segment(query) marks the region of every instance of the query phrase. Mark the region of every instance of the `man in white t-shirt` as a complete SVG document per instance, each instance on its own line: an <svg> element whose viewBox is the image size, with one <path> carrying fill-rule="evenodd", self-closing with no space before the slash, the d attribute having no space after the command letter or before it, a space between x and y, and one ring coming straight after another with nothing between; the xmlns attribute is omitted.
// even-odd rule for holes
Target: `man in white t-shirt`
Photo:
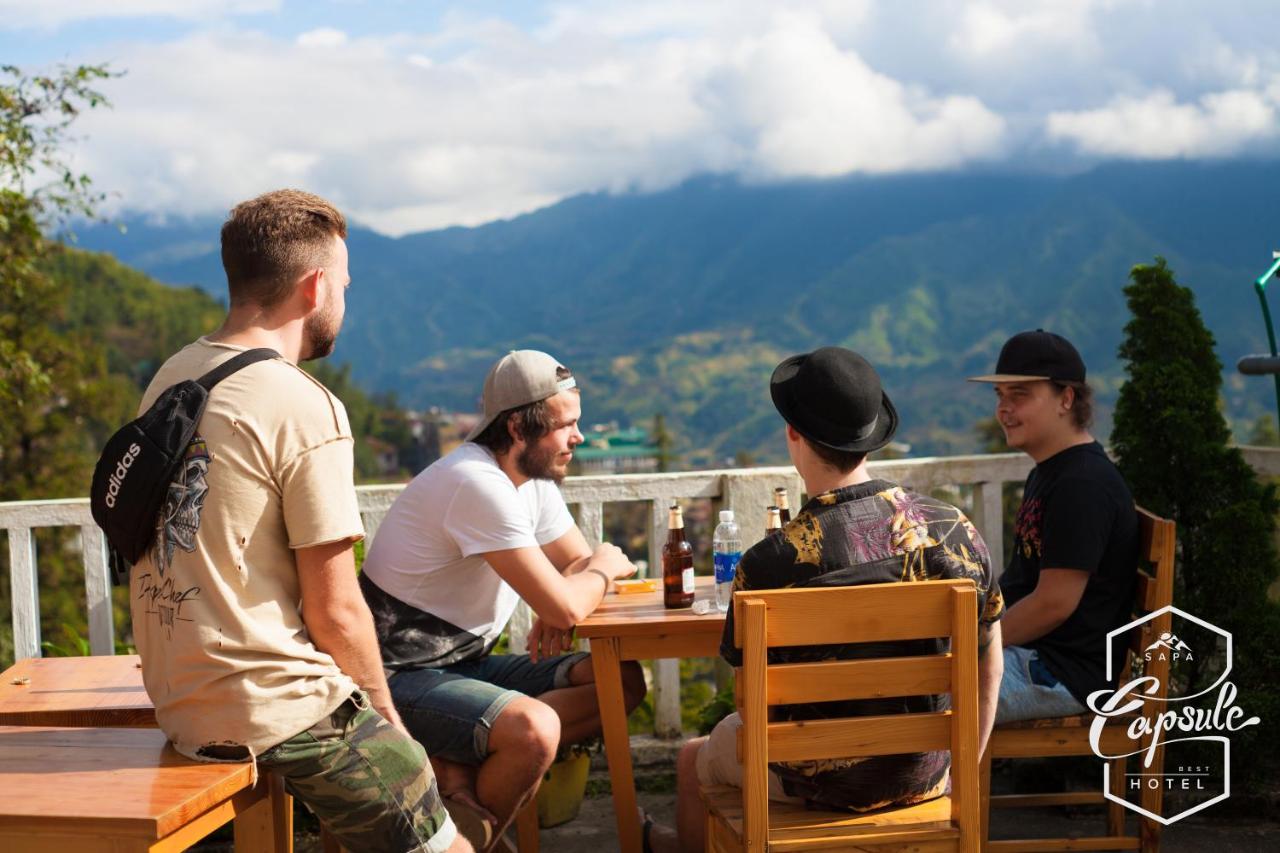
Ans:
<svg viewBox="0 0 1280 853"><path fill-rule="evenodd" d="M429 750L446 796L477 799L501 831L543 777L560 743L574 743L599 733L600 723L590 656L580 653L557 655L570 649L572 628L596 608L613 580L633 574L634 567L617 547L605 543L592 551L571 517L557 486L564 478L575 446L581 443L579 390L571 373L546 353L523 349L502 357L487 374L483 392L484 416L464 444L417 475L387 512L365 562L360 584L372 611L394 702L410 732ZM495 655L490 653L522 597L537 614L525 655ZM628 710L638 705L646 691L642 671L633 661L623 668L623 684Z"/></svg>

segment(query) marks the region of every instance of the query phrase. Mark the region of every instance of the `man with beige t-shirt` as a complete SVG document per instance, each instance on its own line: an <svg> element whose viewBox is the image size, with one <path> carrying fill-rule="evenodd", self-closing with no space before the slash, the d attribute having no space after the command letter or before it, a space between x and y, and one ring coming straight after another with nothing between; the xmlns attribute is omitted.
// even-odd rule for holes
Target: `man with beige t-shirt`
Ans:
<svg viewBox="0 0 1280 853"><path fill-rule="evenodd" d="M282 357L250 364L215 386L157 524L157 542L131 571L132 626L159 724L179 752L200 760L252 760L284 778L287 790L309 807L346 849L366 851L470 851L442 804L425 752L405 731L390 699L370 615L357 585L352 545L364 536L354 491L352 435L343 404L296 364L330 354L343 318L348 275L345 219L330 203L307 193L283 189L237 205L222 229L222 257L228 280L231 309L220 330L183 348L162 366L142 399L143 411L170 385L199 376L245 349L272 348Z"/></svg>

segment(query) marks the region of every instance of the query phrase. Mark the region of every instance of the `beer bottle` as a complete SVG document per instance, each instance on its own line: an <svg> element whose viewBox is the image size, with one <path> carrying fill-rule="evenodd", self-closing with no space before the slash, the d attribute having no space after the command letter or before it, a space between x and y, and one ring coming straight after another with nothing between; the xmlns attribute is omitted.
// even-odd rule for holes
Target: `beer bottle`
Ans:
<svg viewBox="0 0 1280 853"><path fill-rule="evenodd" d="M782 526L779 507L770 505L767 509L766 530L766 536L772 535L776 532L780 531Z"/></svg>
<svg viewBox="0 0 1280 853"><path fill-rule="evenodd" d="M674 502L669 509L668 536L662 550L663 576L663 596L664 606L668 608L679 608L690 607L694 600L694 584L693 551L685 536L682 509Z"/></svg>
<svg viewBox="0 0 1280 853"><path fill-rule="evenodd" d="M789 501L787 489L784 487L778 487L774 489L775 499L775 504L779 510L781 524L786 525L791 519L791 515L789 507Z"/></svg>

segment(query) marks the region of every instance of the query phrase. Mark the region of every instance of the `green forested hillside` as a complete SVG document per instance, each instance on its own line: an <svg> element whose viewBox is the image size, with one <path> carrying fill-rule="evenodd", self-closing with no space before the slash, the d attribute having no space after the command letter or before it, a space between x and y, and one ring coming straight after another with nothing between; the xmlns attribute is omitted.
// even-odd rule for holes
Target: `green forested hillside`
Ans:
<svg viewBox="0 0 1280 853"><path fill-rule="evenodd" d="M350 362L354 379L368 388L396 392L410 405L473 410L486 366L505 349L528 345L556 352L584 378L586 419L644 422L665 411L685 465L719 464L743 450L762 461L781 461L783 450L766 387L769 370L784 355L836 342L861 350L879 366L903 417L902 437L920 453L976 450L972 424L990 411L989 389L965 384L964 376L990 370L1002 341L1017 330L1042 326L1064 332L1081 347L1100 392L1103 435L1120 376L1116 353L1126 313L1120 290L1132 266L1163 255L1198 296L1228 369L1225 403L1230 416L1243 423L1267 408L1266 386L1233 374L1235 358L1266 345L1250 280L1264 268L1277 241L1270 189L1280 184L1280 165L1271 162L1113 164L1082 175L949 174L757 185L706 177L660 193L580 196L510 221L389 238L355 227L349 241L354 282L335 360ZM128 232L90 232L84 239L170 281L222 290L214 275L217 223L170 221L163 225L131 220Z"/></svg>

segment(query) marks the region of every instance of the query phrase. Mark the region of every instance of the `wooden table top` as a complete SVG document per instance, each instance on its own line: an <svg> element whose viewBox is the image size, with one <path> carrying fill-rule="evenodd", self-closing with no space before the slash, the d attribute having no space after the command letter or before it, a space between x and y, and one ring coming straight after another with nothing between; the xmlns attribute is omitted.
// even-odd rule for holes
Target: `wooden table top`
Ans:
<svg viewBox="0 0 1280 853"><path fill-rule="evenodd" d="M175 752L159 729L0 726L0 831L30 830L36 833L54 828L83 832L101 827L112 834L162 838L251 784L251 764L194 762Z"/></svg>
<svg viewBox="0 0 1280 853"><path fill-rule="evenodd" d="M714 609L714 579L710 576L702 576L695 579L695 600L707 600L713 602L712 611L704 615L695 615L690 608L668 609L663 606L662 592L631 594L609 593L593 613L576 626L577 637L588 638L609 636L620 637L639 637L674 634L722 634L726 615Z"/></svg>
<svg viewBox="0 0 1280 853"><path fill-rule="evenodd" d="M135 726L155 726L154 707L144 688L138 655L104 655L83 657L32 658L17 662L0 676L0 724L10 725Z"/></svg>

